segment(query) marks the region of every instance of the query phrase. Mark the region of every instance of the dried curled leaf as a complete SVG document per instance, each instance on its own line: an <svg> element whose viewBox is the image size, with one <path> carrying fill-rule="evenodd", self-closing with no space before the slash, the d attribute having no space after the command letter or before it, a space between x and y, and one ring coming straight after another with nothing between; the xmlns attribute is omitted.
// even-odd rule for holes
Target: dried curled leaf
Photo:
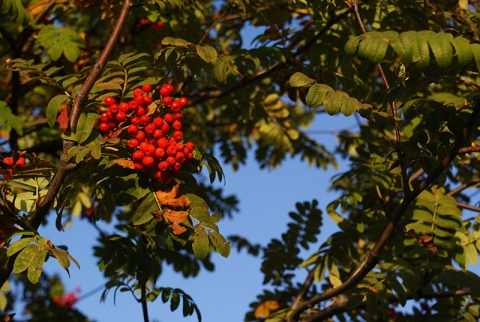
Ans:
<svg viewBox="0 0 480 322"><path fill-rule="evenodd" d="M188 198L184 195L177 196L180 188L180 183L173 187L168 191L155 191L156 196L159 201L161 206L176 209L184 209L182 210L190 209L190 202Z"/></svg>
<svg viewBox="0 0 480 322"><path fill-rule="evenodd" d="M134 162L132 160L122 159L113 159L112 162L126 168L133 169L134 169Z"/></svg>
<svg viewBox="0 0 480 322"><path fill-rule="evenodd" d="M409 235L415 238L421 244L425 247L427 251L434 253L437 252L438 248L437 247L434 243L434 235L417 234L414 229L410 229L407 233Z"/></svg>

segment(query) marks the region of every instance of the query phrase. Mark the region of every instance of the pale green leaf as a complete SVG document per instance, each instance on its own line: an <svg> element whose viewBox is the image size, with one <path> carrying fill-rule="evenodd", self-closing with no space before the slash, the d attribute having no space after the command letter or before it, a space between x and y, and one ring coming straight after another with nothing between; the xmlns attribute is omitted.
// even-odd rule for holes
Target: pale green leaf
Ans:
<svg viewBox="0 0 480 322"><path fill-rule="evenodd" d="M54 126L56 121L58 112L60 108L60 105L66 101L68 97L66 96L68 95L61 94L63 95L58 95L52 98L47 105L46 114L47 121L49 126L52 127Z"/></svg>
<svg viewBox="0 0 480 322"><path fill-rule="evenodd" d="M302 73L298 72L295 72L290 78L289 82L290 86L295 87L302 87L310 85L314 83L316 81L315 80L310 78Z"/></svg>

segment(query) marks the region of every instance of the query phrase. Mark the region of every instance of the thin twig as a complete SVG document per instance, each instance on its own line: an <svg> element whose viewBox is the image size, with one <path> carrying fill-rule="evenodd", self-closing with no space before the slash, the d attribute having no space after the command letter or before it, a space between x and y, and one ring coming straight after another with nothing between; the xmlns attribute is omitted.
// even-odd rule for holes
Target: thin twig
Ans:
<svg viewBox="0 0 480 322"><path fill-rule="evenodd" d="M228 4L224 11L222 12L212 24L205 32L201 39L199 40L197 44L200 45L201 45L210 32L224 17L230 10L232 8L232 4Z"/></svg>

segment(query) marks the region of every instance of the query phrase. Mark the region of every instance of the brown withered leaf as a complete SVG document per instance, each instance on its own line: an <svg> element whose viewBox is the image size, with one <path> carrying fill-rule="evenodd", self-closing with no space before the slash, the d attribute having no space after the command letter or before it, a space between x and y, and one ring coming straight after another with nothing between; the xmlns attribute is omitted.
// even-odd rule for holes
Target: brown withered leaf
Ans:
<svg viewBox="0 0 480 322"><path fill-rule="evenodd" d="M169 222L175 224L179 224L183 222L188 218L189 212L190 211L180 211L169 209L167 209L163 211L163 217Z"/></svg>
<svg viewBox="0 0 480 322"><path fill-rule="evenodd" d="M417 234L414 229L410 229L407 233L409 235L415 238L421 244L425 247L427 251L434 253L437 252L438 248L437 247L434 243L434 236L432 235L421 234Z"/></svg>
<svg viewBox="0 0 480 322"><path fill-rule="evenodd" d="M126 168L133 169L134 169L134 164L132 160L122 159L113 159L112 162Z"/></svg>
<svg viewBox="0 0 480 322"><path fill-rule="evenodd" d="M177 196L180 188L180 183L176 184L178 185L173 186L170 190L166 191L156 191L155 194L160 203L161 206L176 209L181 209L186 210L190 208L190 202L188 198L184 195Z"/></svg>
<svg viewBox="0 0 480 322"><path fill-rule="evenodd" d="M187 231L188 230L184 227L179 225L179 224L174 223L169 226L171 228L174 235L180 235Z"/></svg>
<svg viewBox="0 0 480 322"><path fill-rule="evenodd" d="M155 210L157 211L152 211L151 213L157 222L161 222L163 219L163 211L159 210Z"/></svg>

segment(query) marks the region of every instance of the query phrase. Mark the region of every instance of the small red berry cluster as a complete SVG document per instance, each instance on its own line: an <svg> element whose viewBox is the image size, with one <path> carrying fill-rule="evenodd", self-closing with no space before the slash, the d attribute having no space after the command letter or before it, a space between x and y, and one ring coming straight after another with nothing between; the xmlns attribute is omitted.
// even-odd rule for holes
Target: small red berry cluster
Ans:
<svg viewBox="0 0 480 322"><path fill-rule="evenodd" d="M14 168L20 168L25 166L26 164L26 159L22 156L18 157L16 160L12 157L10 156L3 158L2 163L7 166L7 168L10 174L11 175ZM10 176L7 174L3 174L4 179L6 179ZM0 163L0 168L2 168L2 166Z"/></svg>
<svg viewBox="0 0 480 322"><path fill-rule="evenodd" d="M182 122L183 114L180 110L188 104L188 99L184 97L175 99L171 96L174 90L172 84L166 84L161 87L159 92L162 97L159 101L161 108L151 112L148 107L152 104L152 85L146 83L140 88L136 88L133 93L135 99L117 104L113 97L107 96L103 101L109 110L101 114L99 127L100 131L106 133L109 138L125 129L130 136L127 143L128 147L134 150L132 154L133 167L138 170L144 170L154 173L158 180L167 184L177 177L179 170L193 158L194 142L183 142Z"/></svg>
<svg viewBox="0 0 480 322"><path fill-rule="evenodd" d="M151 22L148 18L144 18L140 19L140 25L145 26L149 26L149 28L154 30L156 31L160 30L163 26L163 24L162 20L159 20L155 22Z"/></svg>

